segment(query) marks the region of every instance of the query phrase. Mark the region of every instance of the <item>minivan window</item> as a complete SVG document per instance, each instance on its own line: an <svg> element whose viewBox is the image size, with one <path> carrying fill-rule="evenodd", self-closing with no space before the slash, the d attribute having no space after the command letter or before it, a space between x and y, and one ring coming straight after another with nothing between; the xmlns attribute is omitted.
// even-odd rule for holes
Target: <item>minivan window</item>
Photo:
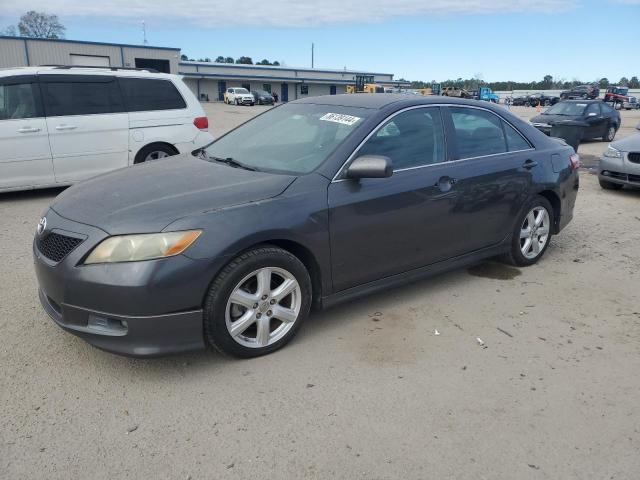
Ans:
<svg viewBox="0 0 640 480"><path fill-rule="evenodd" d="M413 109L400 113L384 124L358 151L358 155L379 155L389 157L392 161L394 170L398 170L443 162L445 161L444 136L440 110L436 107Z"/></svg>
<svg viewBox="0 0 640 480"><path fill-rule="evenodd" d="M186 108L186 104L182 96L172 82L168 80L156 79L128 78L119 78L120 85L124 96L128 111L132 112L143 111L182 109Z"/></svg>
<svg viewBox="0 0 640 480"><path fill-rule="evenodd" d="M503 153L507 151L507 146L500 119L496 115L484 110L460 107L450 107L451 114L455 130L455 134L458 153L458 158L462 159L489 155Z"/></svg>
<svg viewBox="0 0 640 480"><path fill-rule="evenodd" d="M118 85L114 77L98 76L87 78L71 75L48 75L41 79L41 84L45 106L46 116L59 116L116 113L125 111Z"/></svg>
<svg viewBox="0 0 640 480"><path fill-rule="evenodd" d="M0 120L15 119L22 119L38 117L38 107L36 89L37 85L30 83L17 83L13 84L0 84Z"/></svg>

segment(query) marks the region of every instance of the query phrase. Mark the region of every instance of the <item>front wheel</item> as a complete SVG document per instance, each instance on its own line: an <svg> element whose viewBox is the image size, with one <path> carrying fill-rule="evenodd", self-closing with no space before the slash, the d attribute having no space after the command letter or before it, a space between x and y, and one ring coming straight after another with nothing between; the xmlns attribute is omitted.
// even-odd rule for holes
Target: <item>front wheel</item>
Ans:
<svg viewBox="0 0 640 480"><path fill-rule="evenodd" d="M529 203L523 214L519 217L513 232L513 236L510 251L502 257L504 261L513 265L520 266L527 266L535 264L544 254L549 244L552 234L552 228L554 220L554 215L552 207L548 200L541 196L536 196Z"/></svg>
<svg viewBox="0 0 640 480"><path fill-rule="evenodd" d="M309 313L312 293L310 277L303 263L291 253L277 247L265 245L243 253L230 262L215 279L205 299L204 312L204 329L205 337L211 346L224 353L245 358L260 356L270 353L282 347L292 339Z"/></svg>

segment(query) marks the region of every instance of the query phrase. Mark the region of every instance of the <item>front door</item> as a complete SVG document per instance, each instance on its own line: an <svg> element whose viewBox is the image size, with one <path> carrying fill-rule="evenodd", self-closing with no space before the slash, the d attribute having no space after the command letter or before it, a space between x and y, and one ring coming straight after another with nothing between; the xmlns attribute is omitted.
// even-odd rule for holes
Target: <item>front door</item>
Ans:
<svg viewBox="0 0 640 480"><path fill-rule="evenodd" d="M46 121L44 117L36 76L23 75L9 78L0 79L0 189L16 187L26 187L51 184L55 182Z"/></svg>
<svg viewBox="0 0 640 480"><path fill-rule="evenodd" d="M605 130L607 126L607 120L603 115L601 108L600 102L595 102L588 105L585 113L586 117L586 121L588 125L586 133L583 137L588 138L595 138L603 136L605 134Z"/></svg>
<svg viewBox="0 0 640 480"><path fill-rule="evenodd" d="M54 167L56 182L63 183L75 182L92 177L101 173L123 167L128 165L129 115L125 110L121 93L115 77L99 75L74 75L48 74L40 76Z"/></svg>
<svg viewBox="0 0 640 480"><path fill-rule="evenodd" d="M288 84L284 83L281 86L281 93L282 93L281 97L281 101L284 102L288 102Z"/></svg>
<svg viewBox="0 0 640 480"><path fill-rule="evenodd" d="M330 88L330 95L336 95L336 87L335 85L331 85Z"/></svg>
<svg viewBox="0 0 640 480"><path fill-rule="evenodd" d="M220 101L224 101L224 95L226 88L226 82L224 81L218 81L218 100Z"/></svg>
<svg viewBox="0 0 640 480"><path fill-rule="evenodd" d="M399 113L383 124L355 154L354 158L364 155L382 155L391 158L395 172L390 178L353 180L339 179L329 184L328 195L333 281L335 291L339 291L374 280L420 267L442 259L440 252L449 240L443 233L447 231L448 214L455 203L455 191L437 182L449 175L450 164L446 162L443 121L439 107L422 107Z"/></svg>

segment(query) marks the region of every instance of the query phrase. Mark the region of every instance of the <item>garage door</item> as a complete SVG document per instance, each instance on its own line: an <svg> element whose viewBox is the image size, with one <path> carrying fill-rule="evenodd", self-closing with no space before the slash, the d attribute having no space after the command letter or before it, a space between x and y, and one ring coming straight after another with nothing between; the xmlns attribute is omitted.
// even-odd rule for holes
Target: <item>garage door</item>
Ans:
<svg viewBox="0 0 640 480"><path fill-rule="evenodd" d="M71 54L71 65L82 66L87 66L110 67L110 58L107 56L95 56L85 55Z"/></svg>

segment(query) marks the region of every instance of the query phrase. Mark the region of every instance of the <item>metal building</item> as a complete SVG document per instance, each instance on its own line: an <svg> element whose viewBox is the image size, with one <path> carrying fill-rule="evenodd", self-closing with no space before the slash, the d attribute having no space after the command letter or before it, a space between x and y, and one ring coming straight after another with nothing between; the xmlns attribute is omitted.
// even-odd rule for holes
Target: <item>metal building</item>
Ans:
<svg viewBox="0 0 640 480"><path fill-rule="evenodd" d="M180 56L180 48L156 47L56 39L37 39L18 37L0 36L0 68L24 66L53 65L70 65L116 67L151 68L168 73L177 73Z"/></svg>

